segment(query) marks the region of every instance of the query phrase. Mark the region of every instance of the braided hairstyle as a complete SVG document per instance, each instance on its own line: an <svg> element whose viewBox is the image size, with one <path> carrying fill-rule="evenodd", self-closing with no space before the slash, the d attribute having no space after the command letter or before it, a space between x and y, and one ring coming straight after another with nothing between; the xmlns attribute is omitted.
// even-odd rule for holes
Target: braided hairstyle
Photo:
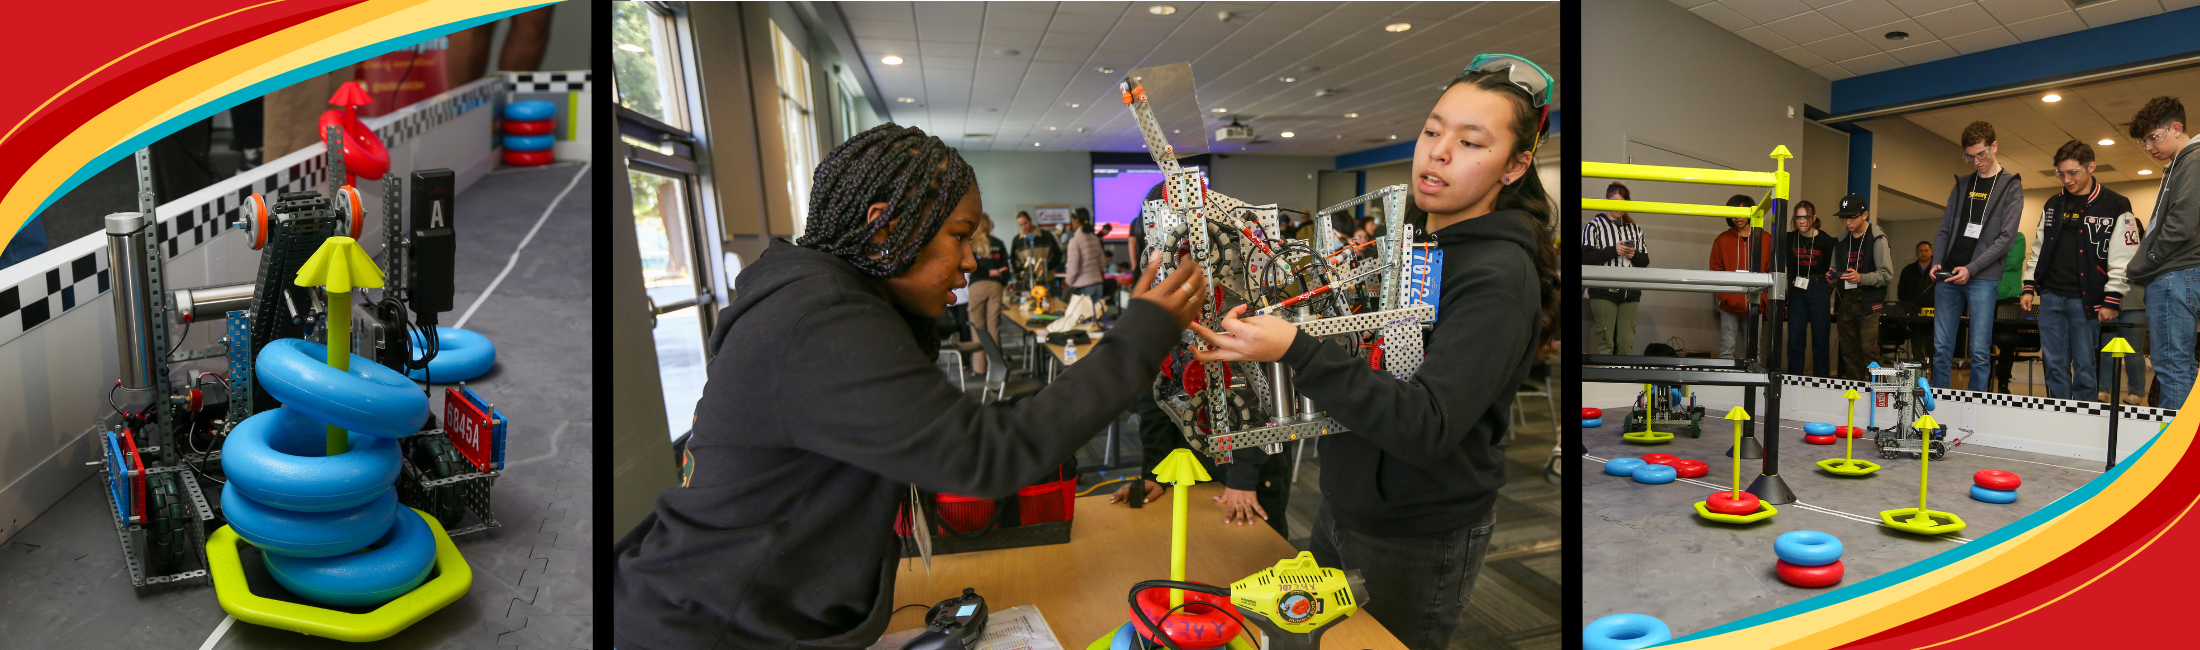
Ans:
<svg viewBox="0 0 2200 650"><path fill-rule="evenodd" d="M836 148L817 166L804 234L796 244L838 256L865 273L877 277L891 277L908 269L964 196L976 186L973 169L951 148L916 127L904 127L888 122L862 132ZM886 203L882 218L866 220L869 205ZM882 230L887 232L883 242L872 241Z"/></svg>
<svg viewBox="0 0 2200 650"><path fill-rule="evenodd" d="M1535 342L1536 349L1542 350L1555 338L1560 326L1560 276L1557 240L1553 226L1553 203L1540 181L1536 167L1531 162L1522 178L1499 188L1493 211L1516 210L1530 215L1532 239L1538 244L1531 256L1541 288L1540 338ZM1542 111L1535 108L1526 90L1510 82L1507 75L1467 71L1455 76L1439 93L1448 92L1453 86L1464 83L1507 98L1515 109L1509 128L1516 141L1507 158L1526 152L1536 145L1545 128ZM1427 213L1417 206L1409 195L1405 219L1425 223Z"/></svg>

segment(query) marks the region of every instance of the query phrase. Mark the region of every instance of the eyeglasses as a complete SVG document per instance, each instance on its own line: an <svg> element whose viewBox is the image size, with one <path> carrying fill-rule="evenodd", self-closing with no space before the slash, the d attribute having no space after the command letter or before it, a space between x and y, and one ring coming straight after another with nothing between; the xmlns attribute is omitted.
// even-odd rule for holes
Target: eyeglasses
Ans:
<svg viewBox="0 0 2200 650"><path fill-rule="evenodd" d="M1532 108L1542 108L1548 104L1551 98L1551 77L1542 69L1531 61L1514 55L1490 53L1480 55L1471 60L1466 69L1468 73L1485 74L1506 74L1509 82L1528 92Z"/></svg>
<svg viewBox="0 0 2200 650"><path fill-rule="evenodd" d="M2141 141L2145 144L2156 144L2162 139L2168 137L2167 129L2169 128L2165 126L2146 135Z"/></svg>
<svg viewBox="0 0 2200 650"><path fill-rule="evenodd" d="M1961 155L1962 160L1967 164L1975 164L1978 160L1990 158L1994 153L1994 148L1990 147L1977 155L1965 154Z"/></svg>
<svg viewBox="0 0 2200 650"><path fill-rule="evenodd" d="M2078 176L2086 170L2082 169L2064 170L2058 169L2054 171L2058 178L2067 179L2074 179L2080 177Z"/></svg>

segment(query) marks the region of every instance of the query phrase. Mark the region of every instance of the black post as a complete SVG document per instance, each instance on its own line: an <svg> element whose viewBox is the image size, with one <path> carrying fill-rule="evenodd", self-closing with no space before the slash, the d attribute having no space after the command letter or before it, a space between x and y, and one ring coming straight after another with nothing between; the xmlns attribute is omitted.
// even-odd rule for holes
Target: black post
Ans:
<svg viewBox="0 0 2200 650"><path fill-rule="evenodd" d="M1758 496L1761 501L1775 505L1782 505L1794 502L1796 498L1779 474L1777 468L1777 434L1769 435L1764 446L1764 461L1760 476L1749 486L1748 491ZM1767 386L1767 405L1759 419L1764 419L1768 431L1777 431L1780 409L1779 401L1781 386L1776 382Z"/></svg>
<svg viewBox="0 0 2200 650"><path fill-rule="evenodd" d="M1763 447L1755 435L1756 425L1756 415L1752 419L1743 422L1743 436L1741 440L1741 445L1740 457L1744 459L1755 459L1763 457ZM1756 404L1756 386L1745 386L1742 407L1746 410L1754 408ZM1731 447L1724 455L1732 456L1735 452Z"/></svg>
<svg viewBox="0 0 2200 650"><path fill-rule="evenodd" d="M2122 377L2122 354L2118 353L2112 356L2112 367L2109 415L2110 419L2108 427L2107 450L2104 471L2112 470L2116 462L2116 448L2120 410L2120 384Z"/></svg>

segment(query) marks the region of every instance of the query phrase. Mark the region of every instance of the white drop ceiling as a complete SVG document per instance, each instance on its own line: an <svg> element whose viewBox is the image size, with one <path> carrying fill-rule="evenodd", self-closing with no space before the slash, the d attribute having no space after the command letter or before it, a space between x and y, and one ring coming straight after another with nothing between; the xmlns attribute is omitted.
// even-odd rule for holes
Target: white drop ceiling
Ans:
<svg viewBox="0 0 2200 650"><path fill-rule="evenodd" d="M2072 138L2093 145L2097 164L2115 167L2112 171L2099 172L2096 177L2105 182L2160 180L2163 171L2127 133L2133 115L2151 98L2164 95L2178 97L2187 104L2188 115L2200 109L2200 69L2185 69L2144 75L1905 115L1906 119L1949 140L1948 155L1955 160L1961 131L1973 121L1984 120L1994 125L2002 164L2022 174L2027 188L2049 187L2057 183L2051 173L2054 152ZM2042 100L2050 92L2061 99L2051 103ZM2098 145L2103 138L2115 141L2113 145ZM2137 175L2139 170L2151 170L2151 175Z"/></svg>
<svg viewBox="0 0 2200 650"><path fill-rule="evenodd" d="M2200 0L2103 0L2092 2L2053 0L1669 0L1695 14L1828 79L1837 80L2027 42L2200 5ZM1885 34L1906 31L1908 38L1890 41Z"/></svg>
<svg viewBox="0 0 2200 650"><path fill-rule="evenodd" d="M1189 61L1208 134L1234 117L1256 130L1263 144L1214 143L1212 151L1302 155L1340 155L1413 139L1442 85L1479 53L1500 52L1526 56L1558 78L1560 109L1567 98L1559 45L1559 8L1552 2L838 2L894 122L919 127L960 149L1010 151L1143 151L1142 141L1115 85L1132 69ZM1167 16L1150 12L1156 4L1175 7ZM1384 31L1387 24L1410 23L1404 32ZM880 63L888 55L901 57L900 66Z"/></svg>

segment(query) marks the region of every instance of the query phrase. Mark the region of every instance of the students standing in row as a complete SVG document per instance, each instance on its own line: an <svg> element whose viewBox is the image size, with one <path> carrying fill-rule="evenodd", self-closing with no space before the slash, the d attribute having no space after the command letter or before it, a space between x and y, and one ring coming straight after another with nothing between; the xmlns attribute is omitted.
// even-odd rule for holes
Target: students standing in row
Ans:
<svg viewBox="0 0 2200 650"><path fill-rule="evenodd" d="M1880 361L1879 318L1891 272L1892 262L1884 233L1871 221L1866 198L1852 193L1841 198L1836 215L1846 227L1835 243L1829 269L1835 288L1833 308L1838 332L1842 378L1867 382L1866 365Z"/></svg>
<svg viewBox="0 0 2200 650"><path fill-rule="evenodd" d="M1992 124L1979 120L1968 125L1961 134L1962 158L1976 172L1956 178L1942 221L1932 246L1940 254L1930 271L1938 278L1944 269L1949 273L1935 289L1935 353L1931 384L1943 388L1949 387L1958 328L1965 314L1971 315L1969 390L1985 392L1992 375L1989 363L1995 303L2007 253L2016 234L2023 201L2021 181L2014 172L2004 169L1997 158L1998 144Z"/></svg>
<svg viewBox="0 0 2200 650"><path fill-rule="evenodd" d="M2129 132L2155 160L2165 162L2166 171L2157 198L2150 229L2126 271L2131 281L2147 285L2148 320L2156 377L2162 385L2159 406L2179 410L2193 386L2195 373L2194 354L2196 316L2200 316L2200 260L2200 186L2200 169L2194 169L2194 141L2186 130L2184 108L2177 98L2164 96L2152 99L2134 116Z"/></svg>
<svg viewBox="0 0 2200 650"><path fill-rule="evenodd" d="M1795 283L1787 303L1787 361L1785 373L1803 375L1806 329L1811 357L1811 376L1830 377L1829 333L1832 308L1832 287L1829 272L1835 238L1820 230L1815 205L1806 200L1795 204L1795 231L1788 233L1788 247L1793 257L1789 268Z"/></svg>
<svg viewBox="0 0 2200 650"><path fill-rule="evenodd" d="M2115 319L2128 283L2123 273L2138 243L2140 230L2127 199L2094 180L2095 154L2089 145L2072 139L2055 152L2055 172L2064 191L2047 200L2023 268L2021 305L2028 311L2038 308L2042 355L2048 374L2047 385L2051 398L2091 400L2096 394L2095 352L2100 348L2097 323Z"/></svg>
<svg viewBox="0 0 2200 650"><path fill-rule="evenodd" d="M1650 263L1641 227L1625 212L1614 211L1595 215L1582 228L1582 264L1646 269ZM1593 354L1637 354L1632 343L1635 319L1642 291L1621 289L1589 289L1590 307L1595 325ZM1620 182L1612 182L1607 189L1606 198L1612 200L1631 200L1628 188Z"/></svg>
<svg viewBox="0 0 2200 650"><path fill-rule="evenodd" d="M1748 218L1727 218L1730 228L1716 237L1709 259L1709 269L1713 271L1745 271L1770 272L1772 268L1771 247L1762 229L1751 227ZM1747 300L1745 294L1714 293L1717 302L1720 337L1720 358L1741 358L1743 324L1762 313L1770 299L1761 294L1758 301ZM1752 207L1756 204L1749 196L1736 194L1725 203L1731 207ZM1759 259L1753 268L1748 261L1753 254Z"/></svg>

